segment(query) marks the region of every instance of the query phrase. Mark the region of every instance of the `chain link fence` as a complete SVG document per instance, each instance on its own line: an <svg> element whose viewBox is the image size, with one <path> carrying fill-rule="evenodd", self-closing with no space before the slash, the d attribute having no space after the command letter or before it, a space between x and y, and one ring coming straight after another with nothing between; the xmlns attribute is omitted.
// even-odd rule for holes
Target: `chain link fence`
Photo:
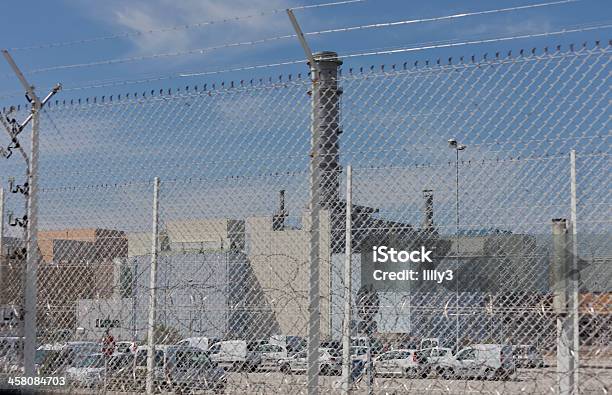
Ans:
<svg viewBox="0 0 612 395"><path fill-rule="evenodd" d="M36 366L39 377L61 377L66 391L213 391L231 393L338 393L346 381L354 393L545 393L556 392L607 393L612 382L611 311L609 73L610 45L452 60L430 64L403 64L363 69L340 69L342 62L332 52L317 54L317 80L287 76L275 82L254 81L54 101L41 113ZM10 194L21 181L24 166L17 155L0 163L4 175L16 177L4 194L0 302L2 308L1 369L5 378L23 375L24 214L22 193ZM380 246L420 252L420 263L374 261ZM343 339L350 338L350 376L342 376ZM352 190L346 190L348 164L352 165ZM27 113L22 108L5 116L16 117ZM351 264L346 278L347 253Z"/></svg>

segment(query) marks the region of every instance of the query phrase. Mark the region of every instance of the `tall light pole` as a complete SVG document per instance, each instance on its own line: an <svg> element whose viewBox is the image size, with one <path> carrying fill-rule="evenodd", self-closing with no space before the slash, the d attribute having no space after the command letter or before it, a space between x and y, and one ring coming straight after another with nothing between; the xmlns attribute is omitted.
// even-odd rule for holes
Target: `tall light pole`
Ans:
<svg viewBox="0 0 612 395"><path fill-rule="evenodd" d="M455 215L455 231L456 241L455 246L456 262L456 268L459 269L459 152L465 150L467 146L463 144L458 143L456 139L453 138L448 140L449 148L455 150L456 156L456 178ZM455 272L456 294L456 342L457 352L459 349L459 306L458 301L459 297L458 284L458 274Z"/></svg>

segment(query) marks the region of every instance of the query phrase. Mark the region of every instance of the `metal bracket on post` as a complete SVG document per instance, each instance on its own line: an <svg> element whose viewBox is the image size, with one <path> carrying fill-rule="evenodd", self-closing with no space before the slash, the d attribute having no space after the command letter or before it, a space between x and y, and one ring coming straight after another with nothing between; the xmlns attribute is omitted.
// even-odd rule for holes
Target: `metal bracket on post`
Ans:
<svg viewBox="0 0 612 395"><path fill-rule="evenodd" d="M35 93L34 88L27 80L7 50L2 50L2 54L18 78L26 93L26 98L32 105L31 112L22 123L10 122L1 116L2 122L11 139L13 146L8 148L19 148L26 163L26 169L28 189L25 220L27 217L26 230L26 260L23 331L24 343L23 355L24 359L24 376L31 377L36 375L35 361L37 322L37 283L38 255L37 232L37 192L39 131L40 111L53 95L61 90L61 85L57 84L45 98L41 101ZM31 120L32 122L31 145L31 152L29 158L22 148L16 138Z"/></svg>
<svg viewBox="0 0 612 395"><path fill-rule="evenodd" d="M298 38L307 58L311 68L313 72L317 71L315 66L316 64L314 57L310 48L301 29L297 20L292 10L293 9L286 9L287 13ZM314 73L312 76L313 81L316 81L318 76Z"/></svg>

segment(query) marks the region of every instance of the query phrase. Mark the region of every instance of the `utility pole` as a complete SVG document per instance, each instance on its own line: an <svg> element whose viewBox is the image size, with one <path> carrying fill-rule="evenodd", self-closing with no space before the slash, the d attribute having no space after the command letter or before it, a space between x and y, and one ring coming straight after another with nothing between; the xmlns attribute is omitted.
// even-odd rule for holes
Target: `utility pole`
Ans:
<svg viewBox="0 0 612 395"><path fill-rule="evenodd" d="M24 373L26 377L36 376L35 365L35 360L37 325L37 275L39 260L37 238L38 202L38 168L40 111L50 98L61 89L61 85L56 85L48 95L41 101L35 93L33 85L29 84L7 50L2 50L2 54L18 78L26 93L26 97L32 104L31 114L19 125L15 125L8 131L14 144L18 135L28 123L32 120L31 139L31 150L28 162L27 172L28 176L27 197L26 248L26 263L24 309L24 324L23 328L24 344ZM25 158L28 156L22 151ZM7 120L3 120L4 125Z"/></svg>

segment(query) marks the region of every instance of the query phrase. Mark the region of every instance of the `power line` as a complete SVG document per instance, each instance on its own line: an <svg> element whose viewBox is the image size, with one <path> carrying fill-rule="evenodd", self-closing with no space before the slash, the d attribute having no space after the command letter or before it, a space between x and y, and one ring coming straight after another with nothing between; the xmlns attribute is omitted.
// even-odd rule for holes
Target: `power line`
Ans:
<svg viewBox="0 0 612 395"><path fill-rule="evenodd" d="M244 46L248 46L295 38L296 34L289 34L249 41L229 43L220 45L181 51L136 56L132 57L110 59L99 61L54 66L31 70L26 73L30 74L34 74L62 70L128 63L132 62L188 55L203 54L217 50ZM581 0L560 0L560 1L541 3L522 6L503 8L467 13L463 13L429 18L415 19L355 26L323 30L305 33L306 36L323 35L323 34L347 32L362 30L401 26L411 24L449 20L473 16L477 16L543 7L576 2Z"/></svg>
<svg viewBox="0 0 612 395"><path fill-rule="evenodd" d="M142 36L146 34L151 34L173 32L208 26L245 20L268 15L283 13L287 10L283 8L278 8L249 15L233 17L220 20L216 20L184 25L179 25L163 28L143 31L129 32L105 36L95 37L86 39L58 42L36 45L10 48L9 51L22 51L44 49L55 48L78 45L88 44L96 42L130 38ZM311 5L305 5L293 7L290 9L295 10L311 9L334 6L365 2L369 0L343 0L345 1L330 2Z"/></svg>

